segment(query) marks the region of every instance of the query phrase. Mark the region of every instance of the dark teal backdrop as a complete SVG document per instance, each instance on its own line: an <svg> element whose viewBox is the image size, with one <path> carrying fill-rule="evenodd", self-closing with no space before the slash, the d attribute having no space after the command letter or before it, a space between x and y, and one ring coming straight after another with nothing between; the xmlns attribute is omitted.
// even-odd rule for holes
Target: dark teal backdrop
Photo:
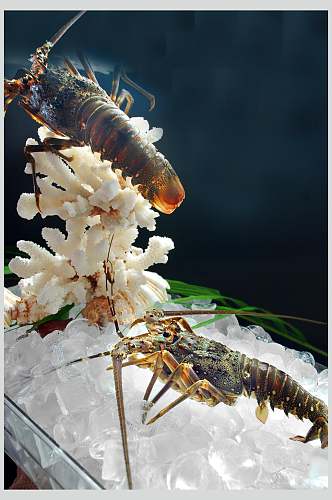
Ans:
<svg viewBox="0 0 332 500"><path fill-rule="evenodd" d="M157 233L174 238L175 249L170 255L169 264L156 268L163 276L218 288L224 293L277 312L307 316L324 320L327 316L327 14L322 12L116 12L89 12L68 32L51 55L53 64L61 64L61 56L75 54L75 48L82 50L103 73L96 73L102 85L110 90L112 66L118 62L124 63L130 76L156 95L156 109L149 114L144 98L134 93L136 101L133 114L146 117L152 126L163 126L165 136L157 145L173 164L186 189L186 201L172 216L159 216ZM36 136L37 125L13 103L6 116L5 155L5 242L12 245L19 239L39 240L41 225L55 226L58 221L50 219L21 220L16 213L16 203L21 191L31 191L31 178L24 174L23 146L27 137ZM11 79L18 68L29 65L27 59L34 49L52 35L73 13L69 12L20 12L5 13L5 75ZM311 342L324 349L328 342L325 328L302 326Z"/></svg>

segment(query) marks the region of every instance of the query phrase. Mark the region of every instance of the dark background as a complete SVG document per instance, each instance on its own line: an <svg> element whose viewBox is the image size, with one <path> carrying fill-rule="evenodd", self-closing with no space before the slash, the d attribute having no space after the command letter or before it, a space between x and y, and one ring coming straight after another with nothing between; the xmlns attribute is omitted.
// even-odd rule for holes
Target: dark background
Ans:
<svg viewBox="0 0 332 500"><path fill-rule="evenodd" d="M164 276L220 289L223 293L276 312L300 315L323 320L327 319L327 13L319 12L92 12L79 20L53 50L50 61L61 65L61 55L75 55L76 48L82 50L97 70L97 77L104 88L111 89L111 73L114 63L124 63L130 76L156 95L156 109L148 114L145 99L133 91L135 106L131 115L147 117L150 125L164 128L164 136L157 146L173 164L186 189L186 199L182 206L170 216L160 215L156 234L173 237L175 247L166 266L154 267ZM21 191L32 192L31 177L24 174L23 146L27 137L36 137L37 125L14 102L8 110L5 123L5 243L14 245L19 238L40 241L40 230L43 224L53 227L60 224L55 218L23 220L16 214L16 204ZM70 18L73 12L20 11L5 13L5 76L11 79L18 68L29 65L28 56ZM300 325L312 344L327 350L327 329L314 326ZM317 360L326 363L325 358L315 355Z"/></svg>

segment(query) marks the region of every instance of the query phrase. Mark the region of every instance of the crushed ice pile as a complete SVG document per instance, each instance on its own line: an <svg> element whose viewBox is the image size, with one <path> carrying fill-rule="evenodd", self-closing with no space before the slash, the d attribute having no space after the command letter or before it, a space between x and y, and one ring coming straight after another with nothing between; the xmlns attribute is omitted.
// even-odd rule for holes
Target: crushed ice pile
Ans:
<svg viewBox="0 0 332 500"><path fill-rule="evenodd" d="M289 440L290 436L298 434L305 435L312 424L306 420L302 422L291 415L287 417L281 410L269 411L269 418L264 426L255 416L256 400L240 397L234 408L220 404L212 408L187 399L154 424L147 426L141 423L142 399L152 371L136 367L125 367L123 371L123 383L130 454L134 488L189 489L270 489L327 488L328 450L321 450L319 440L304 444ZM28 327L5 332L5 391L62 447L80 462L83 467L108 489L127 489L116 404L112 371L105 371L111 360L105 357L60 368L55 372L39 376L50 368L83 356L107 350L118 340L112 325L101 329L89 325L86 320L76 319L70 323L63 332L55 331L43 338L34 332L25 338L17 340ZM235 316L228 316L211 325L198 329L197 333L221 342L233 349L272 364L290 375L313 394L327 402L328 386L328 370L317 373L312 355L285 348L271 339L270 335L258 326L240 327ZM161 399L149 415L153 416L159 409L178 397L178 393L170 390ZM142 323L131 330L130 336L145 332ZM206 318L197 317L188 319L192 326ZM49 458L41 456L42 464L47 468ZM163 384L158 382L153 391L159 390ZM173 308L181 310L182 306L172 304Z"/></svg>

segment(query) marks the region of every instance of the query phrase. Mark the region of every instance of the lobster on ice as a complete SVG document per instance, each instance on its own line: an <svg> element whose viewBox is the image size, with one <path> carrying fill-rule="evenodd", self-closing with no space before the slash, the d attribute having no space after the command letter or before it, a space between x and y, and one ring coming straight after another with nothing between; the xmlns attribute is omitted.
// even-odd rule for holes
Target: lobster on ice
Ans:
<svg viewBox="0 0 332 500"><path fill-rule="evenodd" d="M128 336L120 340L111 350L70 361L65 366L104 356L111 356L112 364L107 370L113 370L127 479L129 488L133 487L128 448L122 381L122 368L134 365L152 370L153 374L143 397L146 404L142 417L142 422L148 425L153 423L183 401L189 398L214 407L221 402L232 407L240 396L255 397L257 401L256 417L264 424L268 417L268 406L282 410L287 416L291 414L301 420L308 419L313 423L306 436L294 436L289 439L305 443L319 438L323 449L328 446L328 407L323 401L312 395L286 373L269 364L247 356L231 349L221 343L196 334L184 317L174 315L174 311L153 310L135 321L132 326L143 321L147 329L146 333L132 337ZM147 415L156 403L171 388L182 394L148 420ZM150 401L150 395L158 378L166 384ZM208 314L208 310L183 310L180 314ZM212 314L229 314L233 311L212 310Z"/></svg>

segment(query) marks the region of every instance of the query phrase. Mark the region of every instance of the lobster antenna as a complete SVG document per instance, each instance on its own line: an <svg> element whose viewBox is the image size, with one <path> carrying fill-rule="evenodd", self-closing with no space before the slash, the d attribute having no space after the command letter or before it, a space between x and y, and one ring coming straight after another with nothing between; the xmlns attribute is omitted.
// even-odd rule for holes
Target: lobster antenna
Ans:
<svg viewBox="0 0 332 500"><path fill-rule="evenodd" d="M262 313L251 311L246 311L226 309L209 310L203 309L193 310L187 309L189 310L169 311L162 311L165 316L201 315L205 314L212 315L227 315L233 314L241 316L266 317L274 318L275 317L285 319L289 319L302 321L319 325L325 325L328 323L320 321L307 318L289 315L276 314L272 313Z"/></svg>
<svg viewBox="0 0 332 500"><path fill-rule="evenodd" d="M128 484L128 489L133 489L130 464L129 459L129 455L127 433L123 398L122 375L122 359L115 355L112 355L112 360L114 377L115 385L116 396L120 426L125 464Z"/></svg>
<svg viewBox="0 0 332 500"><path fill-rule="evenodd" d="M84 10L78 13L57 31L50 40L49 42L54 46L62 37L71 27L77 20L87 12L88 11Z"/></svg>
<svg viewBox="0 0 332 500"><path fill-rule="evenodd" d="M50 40L45 42L42 46L37 48L35 52L30 59L32 62L31 73L34 77L38 77L39 75L43 74L47 67L48 57L49 53L54 46L68 30L86 11L80 11L61 28L56 33Z"/></svg>

